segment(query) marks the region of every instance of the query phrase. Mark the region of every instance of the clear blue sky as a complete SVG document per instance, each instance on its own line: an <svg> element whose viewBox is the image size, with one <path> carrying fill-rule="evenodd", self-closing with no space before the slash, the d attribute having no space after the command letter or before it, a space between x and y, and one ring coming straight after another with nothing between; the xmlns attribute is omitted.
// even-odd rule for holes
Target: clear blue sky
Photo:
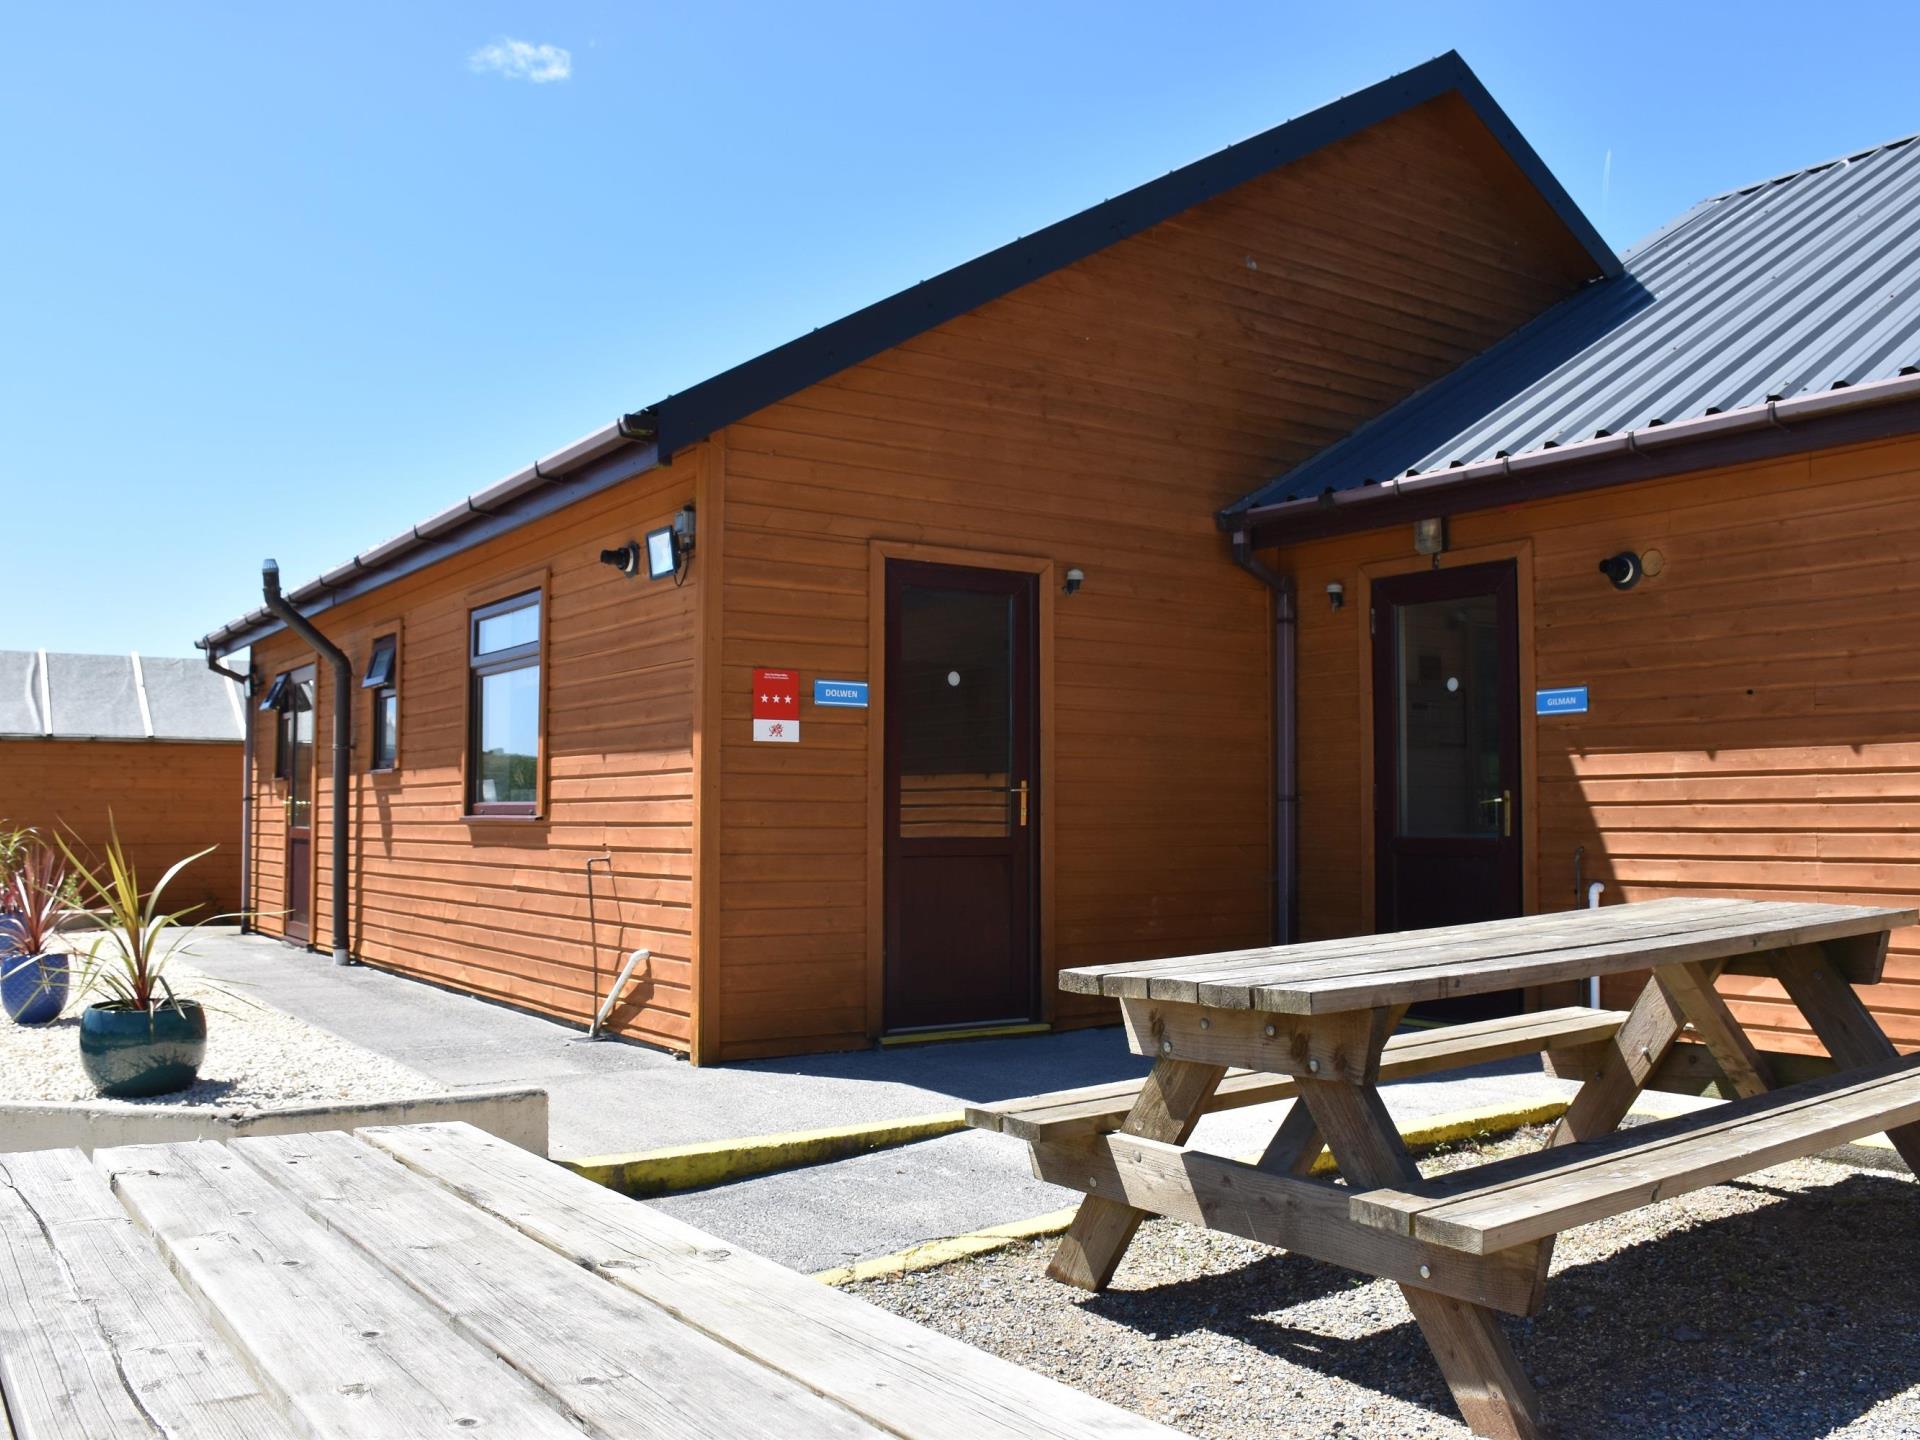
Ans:
<svg viewBox="0 0 1920 1440"><path fill-rule="evenodd" d="M583 432L902 286L1450 47L1457 47L1610 241L1623 246L1703 195L1920 128L1920 5L1620 4L1143 4L966 2L862 5L68 4L12 7L0 108L6 202L0 237L0 647L191 653L192 639L256 604L259 559L274 554L296 584Z"/></svg>

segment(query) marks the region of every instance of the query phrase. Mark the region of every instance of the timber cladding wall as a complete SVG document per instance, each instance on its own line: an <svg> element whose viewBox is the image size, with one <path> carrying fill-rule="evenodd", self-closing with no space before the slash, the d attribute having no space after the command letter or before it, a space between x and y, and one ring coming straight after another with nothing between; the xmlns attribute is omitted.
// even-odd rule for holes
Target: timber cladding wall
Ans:
<svg viewBox="0 0 1920 1440"><path fill-rule="evenodd" d="M1688 893L1910 905L1920 898L1920 492L1920 441L1903 441L1629 486L1454 519L1448 564L1522 551L1530 560L1532 631L1520 637L1538 686L1589 685L1591 713L1535 719L1524 696L1523 724L1534 729L1532 888L1540 910L1574 905L1573 851L1584 845L1586 877L1607 882L1606 903ZM1367 622L1361 579L1410 555L1408 526L1280 550L1273 562L1297 577L1304 598L1300 633L1301 893L1308 936L1362 933L1371 925L1363 747L1370 732L1361 667ZM1897 1044L1920 1048L1920 934L1896 931L1884 983L1866 997ZM1738 1014L1772 1048L1817 1049L1772 982L1731 978L1722 983ZM1598 560L1621 549L1661 552L1663 573L1616 593L1596 571ZM1337 613L1314 601L1334 579L1363 601ZM1625 979L1604 997L1613 1004L1630 998Z"/></svg>
<svg viewBox="0 0 1920 1440"><path fill-rule="evenodd" d="M702 482L701 450L315 618L356 665L351 870L354 955L386 968L584 1022L632 949L652 950L610 1023L625 1033L683 1050L690 1045L693 857L693 702L698 566L684 585L626 578L598 561L599 552L666 522ZM467 818L463 795L468 689L468 615L475 606L544 584L547 598L543 657L546 812L536 820ZM274 776L274 716L256 712L255 904L265 932L284 933L285 788ZM313 940L329 947L332 676L319 664L315 720ZM357 685L375 639L398 634L398 758L391 773L369 773L370 699ZM256 647L253 664L267 679L314 656L284 631ZM596 866L596 902L589 914L586 861L610 854L613 874Z"/></svg>
<svg viewBox="0 0 1920 1440"><path fill-rule="evenodd" d="M45 835L61 834L89 864L99 863L112 821L144 887L151 887L171 864L209 846L218 847L184 871L169 889L166 902L171 910L200 905L194 919L236 911L240 902L240 793L243 754L239 743L11 738L0 741L0 826L32 826Z"/></svg>
<svg viewBox="0 0 1920 1440"><path fill-rule="evenodd" d="M1542 238L1550 220L1515 198L1511 167L1450 100L1402 116L1041 279L729 427L714 449L724 473L724 556L700 562L724 570L716 680L721 721L715 859L719 875L708 1042L722 1058L862 1044L885 1025L880 996L879 831L869 710L806 710L802 745L753 745L748 718L753 666L875 681L877 552L1041 571L1047 588L1072 564L1086 569L1085 590L1054 602L1039 642L1051 772L1042 776L1042 994L1057 1024L1108 1018L1101 1001L1057 994L1058 968L1262 942L1270 926L1269 599L1259 583L1230 565L1215 509L1478 351L1570 289L1587 263L1562 239Z"/></svg>

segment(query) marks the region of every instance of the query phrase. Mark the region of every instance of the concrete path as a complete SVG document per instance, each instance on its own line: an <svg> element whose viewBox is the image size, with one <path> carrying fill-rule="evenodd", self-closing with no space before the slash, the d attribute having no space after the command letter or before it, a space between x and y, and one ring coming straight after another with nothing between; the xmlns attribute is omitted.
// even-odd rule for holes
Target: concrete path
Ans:
<svg viewBox="0 0 1920 1440"><path fill-rule="evenodd" d="M964 1104L1136 1076L1146 1071L1112 1031L1087 1031L739 1063L698 1069L659 1050L620 1041L587 1041L583 1030L366 967L334 967L327 958L262 937L207 931L188 961L217 982L399 1061L454 1089L485 1085L538 1085L550 1091L552 1155L570 1159L696 1142L891 1119L957 1109Z"/></svg>
<svg viewBox="0 0 1920 1440"><path fill-rule="evenodd" d="M582 1030L361 966L337 968L328 959L263 938L216 930L200 941L190 962L225 985L421 1071L451 1089L485 1085L539 1085L550 1092L552 1154L568 1159L950 1111L966 1104L1138 1076L1147 1063L1129 1052L1117 1028L750 1062L698 1069L646 1046L585 1040ZM815 1271L1060 1208L1077 1197L1031 1178L1024 1145L999 1135L967 1132L851 1159L755 1178L650 1202L714 1234L802 1270ZM1389 1107L1401 1121L1449 1111L1567 1097L1574 1087L1545 1077L1535 1059L1479 1067L1443 1081L1416 1080L1384 1088ZM1225 1155L1257 1152L1270 1136L1284 1105L1227 1112L1203 1120L1194 1142Z"/></svg>

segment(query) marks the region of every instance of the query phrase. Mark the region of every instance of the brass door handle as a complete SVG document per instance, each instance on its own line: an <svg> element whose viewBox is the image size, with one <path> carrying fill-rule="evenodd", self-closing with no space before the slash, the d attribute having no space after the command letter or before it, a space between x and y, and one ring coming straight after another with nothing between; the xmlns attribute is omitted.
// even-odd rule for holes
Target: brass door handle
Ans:
<svg viewBox="0 0 1920 1440"><path fill-rule="evenodd" d="M1481 803L1487 806L1499 806L1501 822L1501 834L1503 838L1512 838L1512 790L1503 790L1498 797L1490 797Z"/></svg>
<svg viewBox="0 0 1920 1440"><path fill-rule="evenodd" d="M1018 795L1018 823L1021 828L1026 828L1029 823L1029 782L1023 780L1016 786L1010 787L1011 792Z"/></svg>

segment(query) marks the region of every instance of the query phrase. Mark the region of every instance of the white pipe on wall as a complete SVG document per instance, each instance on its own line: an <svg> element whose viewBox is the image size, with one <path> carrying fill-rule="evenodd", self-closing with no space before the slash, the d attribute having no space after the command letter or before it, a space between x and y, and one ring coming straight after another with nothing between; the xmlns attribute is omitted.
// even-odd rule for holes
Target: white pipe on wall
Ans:
<svg viewBox="0 0 1920 1440"><path fill-rule="evenodd" d="M600 1039L600 1028L607 1019L636 967L641 961L650 957L650 950L642 948L630 953L589 1028L588 1039Z"/></svg>
<svg viewBox="0 0 1920 1440"><path fill-rule="evenodd" d="M1605 888L1604 882L1595 881L1588 886L1587 897L1588 909L1600 909L1600 897ZM1600 977L1596 975L1588 979L1588 1007L1597 1009L1600 1005Z"/></svg>

